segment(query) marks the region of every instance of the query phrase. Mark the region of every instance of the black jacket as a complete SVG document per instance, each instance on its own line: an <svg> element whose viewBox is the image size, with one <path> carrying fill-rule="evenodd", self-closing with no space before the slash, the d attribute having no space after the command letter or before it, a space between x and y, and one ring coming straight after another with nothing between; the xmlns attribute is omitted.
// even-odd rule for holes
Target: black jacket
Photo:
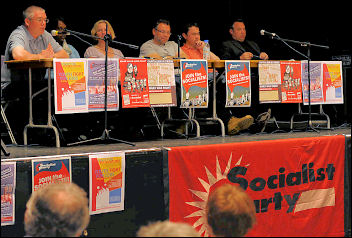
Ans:
<svg viewBox="0 0 352 238"><path fill-rule="evenodd" d="M247 50L237 41L235 40L230 40L222 43L221 59L226 60L239 60L241 55L245 52L249 51ZM258 45L253 41L249 41L247 40L245 41L251 49L252 48L250 51L252 53L255 55L259 56L260 54L260 49Z"/></svg>

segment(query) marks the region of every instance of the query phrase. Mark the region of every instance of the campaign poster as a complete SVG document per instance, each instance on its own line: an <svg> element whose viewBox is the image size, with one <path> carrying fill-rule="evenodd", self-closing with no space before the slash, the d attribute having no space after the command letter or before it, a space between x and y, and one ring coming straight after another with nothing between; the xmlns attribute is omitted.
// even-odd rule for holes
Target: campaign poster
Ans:
<svg viewBox="0 0 352 238"><path fill-rule="evenodd" d="M89 112L94 111L105 111L105 59L87 59L88 87L88 108ZM107 111L115 111L119 110L119 99L118 78L119 72L118 59L109 59L107 65Z"/></svg>
<svg viewBox="0 0 352 238"><path fill-rule="evenodd" d="M53 62L54 74L54 86L55 108L55 113L60 114L77 113L88 112L87 84L86 69L86 59L58 59L54 58Z"/></svg>
<svg viewBox="0 0 352 238"><path fill-rule="evenodd" d="M344 103L343 96L343 87L342 66L342 62L340 61L323 61L322 64L323 86L323 92L324 104L342 104Z"/></svg>
<svg viewBox="0 0 352 238"><path fill-rule="evenodd" d="M152 107L162 107L177 106L175 77L174 66L173 61L169 60L148 60L147 66L148 68L148 79L149 89L150 103Z"/></svg>
<svg viewBox="0 0 352 238"><path fill-rule="evenodd" d="M181 108L207 108L208 106L209 95L208 88L208 70L207 60L180 60L181 70Z"/></svg>
<svg viewBox="0 0 352 238"><path fill-rule="evenodd" d="M121 88L122 102L122 107L125 108L150 107L149 88L148 82L147 61L146 59L119 59L120 75Z"/></svg>
<svg viewBox="0 0 352 238"><path fill-rule="evenodd" d="M16 162L1 162L1 226L12 225L15 223L15 200L16 178Z"/></svg>
<svg viewBox="0 0 352 238"><path fill-rule="evenodd" d="M89 169L90 189L89 206L90 214L97 214L124 210L125 179L125 152L110 152L108 153L101 153L93 154L89 155Z"/></svg>
<svg viewBox="0 0 352 238"><path fill-rule="evenodd" d="M282 61L280 62L281 74L281 93L282 103L302 103L302 93L301 70L301 62L299 61Z"/></svg>
<svg viewBox="0 0 352 238"><path fill-rule="evenodd" d="M323 96L322 77L321 62L314 61L310 61L309 67L310 75L310 104L313 105L323 104L324 101ZM302 65L302 78L303 90L302 88L303 93L304 105L308 105L309 103L309 97L308 99L309 93L308 68L308 62L303 60Z"/></svg>
<svg viewBox="0 0 352 238"><path fill-rule="evenodd" d="M54 158L51 157L49 158L32 160L32 191L34 192L38 190L43 188L52 183L72 183L71 156L60 156L62 157Z"/></svg>
<svg viewBox="0 0 352 238"><path fill-rule="evenodd" d="M226 89L226 98L225 107L251 107L251 92L250 61L225 61Z"/></svg>
<svg viewBox="0 0 352 238"><path fill-rule="evenodd" d="M280 61L260 61L258 65L259 79L259 102L262 103L280 103L281 101L281 76Z"/></svg>

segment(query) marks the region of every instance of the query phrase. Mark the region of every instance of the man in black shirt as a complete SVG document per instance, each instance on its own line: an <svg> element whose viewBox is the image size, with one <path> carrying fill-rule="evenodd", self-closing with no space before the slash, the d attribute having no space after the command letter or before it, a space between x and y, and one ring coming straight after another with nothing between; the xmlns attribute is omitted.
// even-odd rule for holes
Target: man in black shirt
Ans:
<svg viewBox="0 0 352 238"><path fill-rule="evenodd" d="M264 131L267 122L271 116L271 112L270 108L267 112L260 113L255 120L252 115L258 114L259 108L259 101L258 92L259 92L257 75L252 73L252 103L251 108L241 108L242 111L236 110L236 115L240 117L232 116L232 112L230 108L225 108L222 102L226 99L226 90L225 85L220 83L218 86L218 103L217 107L219 116L223 121L227 121L227 130L229 135L234 135L239 133L239 132L248 128L255 133ZM222 43L221 59L226 60L266 60L270 57L264 52L261 52L259 46L253 41L246 40L246 30L244 22L238 19L234 21L229 31L233 39Z"/></svg>
<svg viewBox="0 0 352 238"><path fill-rule="evenodd" d="M244 22L241 20L235 20L232 26L229 31L233 39L228 41L223 42L222 47L222 55L221 59L228 60L252 60L259 59L266 60L270 57L264 52L261 52L259 46L253 41L246 40L246 30Z"/></svg>

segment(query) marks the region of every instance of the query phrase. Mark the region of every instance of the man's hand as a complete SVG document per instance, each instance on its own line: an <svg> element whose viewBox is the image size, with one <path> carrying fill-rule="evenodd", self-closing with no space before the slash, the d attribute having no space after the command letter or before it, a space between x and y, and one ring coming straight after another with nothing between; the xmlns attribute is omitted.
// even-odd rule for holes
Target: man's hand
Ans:
<svg viewBox="0 0 352 238"><path fill-rule="evenodd" d="M253 54L250 52L244 52L240 57L241 60L251 60L253 58Z"/></svg>
<svg viewBox="0 0 352 238"><path fill-rule="evenodd" d="M268 60L269 58L269 57L265 52L261 52L259 56L260 58L260 59L264 60Z"/></svg>
<svg viewBox="0 0 352 238"><path fill-rule="evenodd" d="M39 58L54 58L54 54L55 54L52 47L50 43L49 44L47 48L47 49L41 51L40 55L39 53Z"/></svg>

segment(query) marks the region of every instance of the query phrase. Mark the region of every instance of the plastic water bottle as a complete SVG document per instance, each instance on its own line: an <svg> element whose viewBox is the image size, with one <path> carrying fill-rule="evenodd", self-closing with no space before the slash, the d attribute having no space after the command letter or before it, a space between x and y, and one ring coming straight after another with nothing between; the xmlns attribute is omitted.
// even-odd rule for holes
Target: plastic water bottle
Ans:
<svg viewBox="0 0 352 238"><path fill-rule="evenodd" d="M205 44L204 48L203 49L203 59L210 60L210 47L209 42L208 40L204 40Z"/></svg>

